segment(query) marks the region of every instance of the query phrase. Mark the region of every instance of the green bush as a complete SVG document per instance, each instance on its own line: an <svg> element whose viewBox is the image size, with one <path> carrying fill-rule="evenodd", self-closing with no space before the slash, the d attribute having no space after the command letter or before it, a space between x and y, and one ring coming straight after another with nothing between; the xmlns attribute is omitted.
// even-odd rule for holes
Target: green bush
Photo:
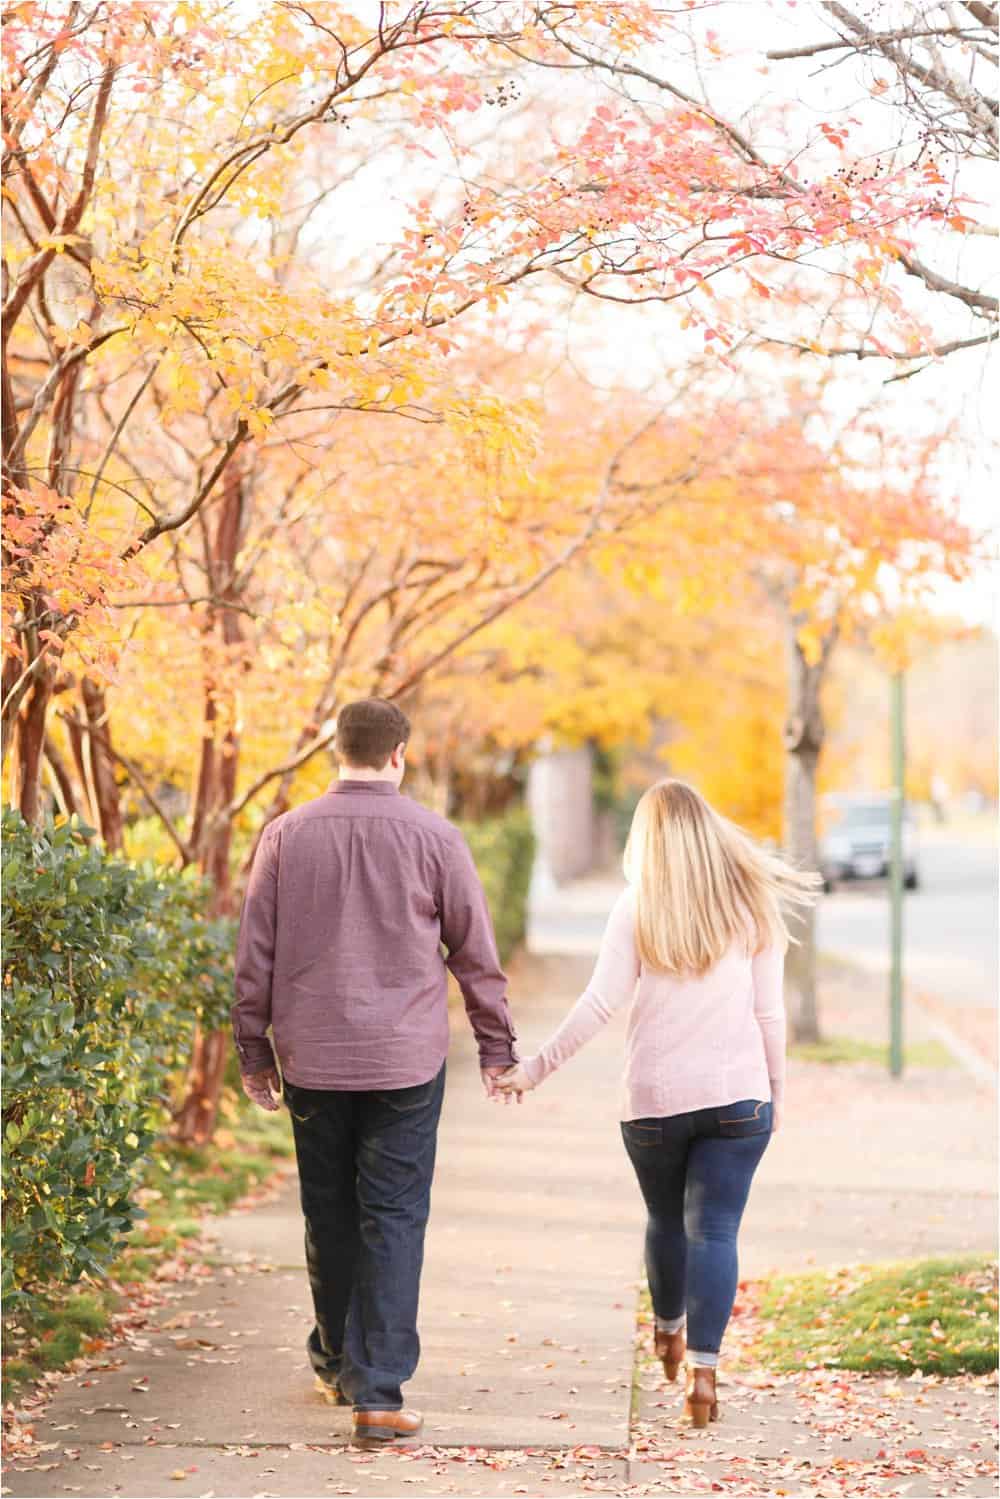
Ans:
<svg viewBox="0 0 1000 1499"><path fill-rule="evenodd" d="M230 998L232 923L204 918L205 889L199 882L106 855L77 820L31 829L13 809L2 814L6 901L3 914L5 1051L3 1288L9 1312L27 1303L40 1285L73 1284L84 1273L99 1274L113 1258L137 1215L130 1196L137 1171L167 1116L169 1076L185 1061L195 1021L220 1025Z"/></svg>
<svg viewBox="0 0 1000 1499"><path fill-rule="evenodd" d="M495 928L501 961L506 961L524 937L527 914L527 900L534 856L535 841L529 813L522 808L500 817L476 823L462 823L461 828L468 842L486 893Z"/></svg>

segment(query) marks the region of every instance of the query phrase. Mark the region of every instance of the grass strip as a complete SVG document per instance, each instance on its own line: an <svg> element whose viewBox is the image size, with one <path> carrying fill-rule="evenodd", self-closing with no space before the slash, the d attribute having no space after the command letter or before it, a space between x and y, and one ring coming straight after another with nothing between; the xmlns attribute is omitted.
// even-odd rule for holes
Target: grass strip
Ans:
<svg viewBox="0 0 1000 1499"><path fill-rule="evenodd" d="M985 1373L997 1367L997 1261L985 1256L967 1256L855 1267L777 1278L763 1286L755 1312L764 1328L754 1348L763 1363L781 1371L822 1365L869 1372L940 1374Z"/></svg>
<svg viewBox="0 0 1000 1499"><path fill-rule="evenodd" d="M889 1065L889 1045L847 1037L835 1037L824 1038L819 1043L806 1043L790 1046L789 1055L798 1060L827 1064L873 1063L884 1069ZM947 1047L935 1040L911 1043L904 1049L904 1064L908 1067L951 1068L958 1064Z"/></svg>

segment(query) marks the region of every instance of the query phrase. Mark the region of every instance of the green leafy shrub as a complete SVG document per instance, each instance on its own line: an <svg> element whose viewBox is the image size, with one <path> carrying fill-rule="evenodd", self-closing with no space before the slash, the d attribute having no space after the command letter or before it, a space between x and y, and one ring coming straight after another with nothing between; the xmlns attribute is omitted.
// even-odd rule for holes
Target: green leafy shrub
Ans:
<svg viewBox="0 0 1000 1499"><path fill-rule="evenodd" d="M72 1284L84 1273L99 1274L110 1262L139 1212L130 1198L138 1168L167 1117L169 1079L186 1058L193 1026L200 1020L209 1027L221 1024L230 998L232 923L204 918L205 888L191 878L135 865L104 853L78 821L31 829L16 811L3 811L5 902L3 918L5 1051L3 1288L9 1312L28 1302L39 1285Z"/></svg>
<svg viewBox="0 0 1000 1499"><path fill-rule="evenodd" d="M523 939L526 926L528 894L534 857L535 841L529 813L522 808L500 817L476 823L462 823L461 828L468 842L486 893L495 928L501 960L505 961Z"/></svg>

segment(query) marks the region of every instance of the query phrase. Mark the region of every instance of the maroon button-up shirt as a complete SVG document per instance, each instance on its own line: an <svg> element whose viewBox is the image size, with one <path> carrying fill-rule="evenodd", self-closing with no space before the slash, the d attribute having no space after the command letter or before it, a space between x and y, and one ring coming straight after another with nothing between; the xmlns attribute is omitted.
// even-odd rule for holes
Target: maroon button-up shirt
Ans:
<svg viewBox="0 0 1000 1499"><path fill-rule="evenodd" d="M273 821L261 836L244 900L237 948L233 1029L242 1072L261 1072L274 1065L269 1025L284 1078L306 1088L353 1090L405 1088L431 1079L441 1067L448 1048L447 966L459 982L484 1066L511 1065L516 1058L506 988L485 896L464 837L452 824L403 795L388 781L341 780L326 794Z"/></svg>

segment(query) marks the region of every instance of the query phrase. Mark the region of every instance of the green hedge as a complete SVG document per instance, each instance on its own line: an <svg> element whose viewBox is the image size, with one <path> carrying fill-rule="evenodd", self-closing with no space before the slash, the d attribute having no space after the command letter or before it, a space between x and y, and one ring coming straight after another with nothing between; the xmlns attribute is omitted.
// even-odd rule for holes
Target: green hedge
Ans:
<svg viewBox="0 0 1000 1499"><path fill-rule="evenodd" d="M527 901L535 848L535 841L529 814L522 808L500 817L476 823L460 823L461 829L468 842L486 893L495 928L501 960L505 962L523 939L526 927Z"/></svg>
<svg viewBox="0 0 1000 1499"><path fill-rule="evenodd" d="M167 1117L169 1078L187 1057L194 1023L221 1024L230 1001L233 924L204 918L205 887L189 879L106 855L79 821L31 829L16 811L3 811L5 901L3 917L5 1037L3 1289L9 1311L23 1305L40 1285L72 1284L84 1273L99 1274L110 1262L137 1215L130 1196L138 1168Z"/></svg>

